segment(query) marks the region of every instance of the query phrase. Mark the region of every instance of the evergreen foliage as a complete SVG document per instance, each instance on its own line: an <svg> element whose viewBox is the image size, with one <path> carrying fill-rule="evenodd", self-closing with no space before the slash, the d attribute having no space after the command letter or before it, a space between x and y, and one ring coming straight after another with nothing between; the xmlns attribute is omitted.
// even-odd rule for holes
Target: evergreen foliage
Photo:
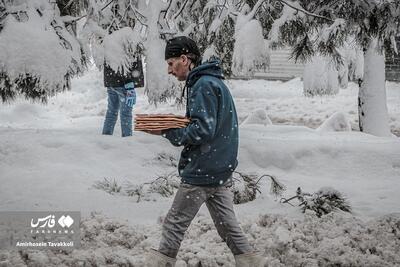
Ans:
<svg viewBox="0 0 400 267"><path fill-rule="evenodd" d="M400 2L391 0L385 1L366 0L362 1L356 0L341 0L337 1L325 0L310 1L308 0L300 0L296 2L298 10L294 16L290 16L280 27L280 41L283 43L293 47L293 57L297 60L303 61L308 59L317 52L323 55L332 57L336 63L341 64L341 57L338 53L337 49L343 46L344 42L348 39L354 37L356 42L364 49L368 48L371 38L377 37L381 43L391 39L391 37L399 33L400 11ZM306 11L313 14L307 14L303 11Z"/></svg>
<svg viewBox="0 0 400 267"><path fill-rule="evenodd" d="M85 71L88 53L92 55L97 66L101 68L104 57L102 47L105 36L125 27L136 28L143 40L138 40L138 46L126 49L127 56L146 56L147 50L146 39L152 36L147 42L151 42L157 34L162 42L175 35L188 35L197 41L202 52L208 51L221 59L224 73L228 77L232 75L233 55L236 42L235 38L238 18L255 19L259 21L264 39L273 38L273 46L289 45L293 48L292 55L295 60L306 61L316 54L331 57L337 65L345 64L339 50L349 38L353 38L359 47L367 49L372 38L379 38L380 49L396 49L393 39L399 33L400 17L400 2L393 0L341 0L337 1L327 0L299 0L295 1L273 0L269 1L257 0L227 0L223 1L191 0L151 0L152 5L162 7L157 17L157 27L150 27L149 20L157 14L152 14L148 7L150 2L143 0L37 0L33 1L23 0L0 0L0 38L7 22L11 16L19 22L27 22L31 19L25 6L49 21L48 26L52 28L60 41L60 45L66 51L78 52L80 57L71 59L69 70L64 73L63 81L50 85L46 83L41 75L20 71L19 75L11 77L4 66L0 68L0 91L3 101L10 101L18 95L22 95L28 98L45 100L56 93L68 89L70 78ZM86 21L79 46L71 45L71 39L76 31L76 23L83 17ZM151 96L150 102L156 103L163 100L174 94L175 89L165 88L165 92L161 92ZM53 11L50 15L46 10L41 10L41 6L52 6ZM274 35L278 29L279 39ZM147 90L148 94L155 88ZM36 4L44 2L40 7ZM27 5L18 5L23 2Z"/></svg>
<svg viewBox="0 0 400 267"><path fill-rule="evenodd" d="M300 206L302 211L310 210L315 212L318 217L322 217L321 216L337 210L340 210L346 212L351 212L351 208L350 206L340 192L336 190L328 188L323 188L318 191L310 196L301 192L301 189L297 192L300 202L301 200Z"/></svg>
<svg viewBox="0 0 400 267"><path fill-rule="evenodd" d="M291 204L290 201L296 198L299 202L299 206L304 214L307 211L311 211L315 213L318 217L325 215L338 210L351 213L351 207L350 205L340 192L332 188L325 187L312 194L303 192L300 187L296 190L296 195L288 199L282 198L282 203L287 203Z"/></svg>
<svg viewBox="0 0 400 267"><path fill-rule="evenodd" d="M222 63L222 67L223 73L226 77L232 77L232 72L231 68L232 64L232 59L235 39L234 38L234 21L232 17L228 16L223 22L220 29L216 34L215 41L214 40L216 54L220 59Z"/></svg>

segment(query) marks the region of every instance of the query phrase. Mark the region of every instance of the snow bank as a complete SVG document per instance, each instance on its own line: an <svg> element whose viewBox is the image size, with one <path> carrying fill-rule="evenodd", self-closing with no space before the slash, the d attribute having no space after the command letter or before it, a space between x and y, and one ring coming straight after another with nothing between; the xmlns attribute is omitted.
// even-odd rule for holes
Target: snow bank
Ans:
<svg viewBox="0 0 400 267"><path fill-rule="evenodd" d="M318 218L312 214L308 214L302 219L289 219L279 215L270 214L261 216L257 221L242 224L245 233L255 249L261 252L268 260L269 266L281 267L286 266L396 266L400 261L400 214L393 214L366 222L361 221L354 217L339 213L335 213ZM69 252L59 251L41 251L27 250L20 253L13 251L0 251L0 264L14 266L54 266L58 265L69 266L143 266L145 253L152 247L157 247L160 236L160 227L130 225L126 222L111 219L99 214L95 214L90 218L85 219L81 225L81 248ZM178 255L179 266L203 266L212 267L225 266L234 267L234 260L228 248L218 235L209 216L200 215L196 217L185 236L181 249Z"/></svg>

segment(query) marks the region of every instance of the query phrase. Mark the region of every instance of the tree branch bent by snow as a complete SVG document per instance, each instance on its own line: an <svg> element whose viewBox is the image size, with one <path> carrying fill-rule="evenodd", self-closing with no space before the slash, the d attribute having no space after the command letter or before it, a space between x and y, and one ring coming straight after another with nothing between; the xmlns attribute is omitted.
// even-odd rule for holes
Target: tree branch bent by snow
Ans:
<svg viewBox="0 0 400 267"><path fill-rule="evenodd" d="M232 190L234 194L234 204L239 204L248 202L256 199L257 193L261 193L260 188L260 183L261 179L267 177L271 179L270 193L275 196L281 196L286 189L284 185L278 181L276 177L266 174L259 177L255 175L246 174L241 172L236 171L233 173L239 175L238 178L233 175L233 185Z"/></svg>
<svg viewBox="0 0 400 267"><path fill-rule="evenodd" d="M16 96L21 95L29 99L46 101L48 97L70 88L70 77L81 74L86 68L86 57L79 42L75 37L71 29L66 28L56 5L52 5L46 0L29 1L25 0L23 5L16 5L12 2L6 2L5 9L8 15L2 16L0 22L0 92L2 101L7 102L12 101Z"/></svg>

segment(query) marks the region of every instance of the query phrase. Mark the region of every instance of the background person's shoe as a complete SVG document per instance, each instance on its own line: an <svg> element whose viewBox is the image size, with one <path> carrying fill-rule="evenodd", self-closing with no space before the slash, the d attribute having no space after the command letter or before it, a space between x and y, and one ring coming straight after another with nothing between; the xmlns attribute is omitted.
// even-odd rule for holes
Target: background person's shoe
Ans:
<svg viewBox="0 0 400 267"><path fill-rule="evenodd" d="M157 251L157 250L152 249L147 253L145 261L145 267L174 267L177 259L169 257Z"/></svg>
<svg viewBox="0 0 400 267"><path fill-rule="evenodd" d="M246 254L241 254L233 256L235 257L236 267L265 267L267 263L267 259L264 257L259 254L261 253L244 253Z"/></svg>

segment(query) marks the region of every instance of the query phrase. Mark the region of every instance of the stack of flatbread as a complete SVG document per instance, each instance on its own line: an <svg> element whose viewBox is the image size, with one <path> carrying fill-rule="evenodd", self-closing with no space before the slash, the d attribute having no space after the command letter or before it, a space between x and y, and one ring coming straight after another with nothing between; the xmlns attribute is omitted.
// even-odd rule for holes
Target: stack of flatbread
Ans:
<svg viewBox="0 0 400 267"><path fill-rule="evenodd" d="M135 123L135 131L148 131L161 130L177 128L184 128L189 124L190 120L186 117L177 115L169 114L136 114Z"/></svg>

